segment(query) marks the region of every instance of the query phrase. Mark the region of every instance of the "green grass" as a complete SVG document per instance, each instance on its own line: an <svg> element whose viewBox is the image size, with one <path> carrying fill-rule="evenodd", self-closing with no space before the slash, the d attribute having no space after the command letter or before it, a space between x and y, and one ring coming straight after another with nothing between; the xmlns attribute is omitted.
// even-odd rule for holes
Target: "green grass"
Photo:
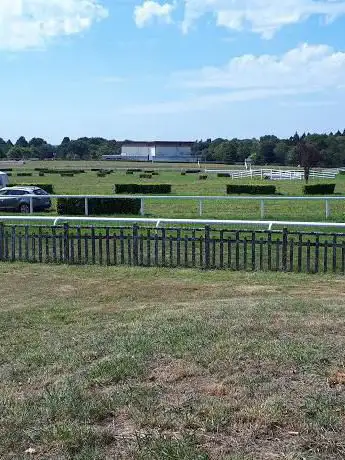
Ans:
<svg viewBox="0 0 345 460"><path fill-rule="evenodd" d="M200 181L198 174L181 176L180 172L182 165L167 164L163 165L153 165L153 167L164 167L165 169L151 179L139 179L139 173L127 176L124 169L118 169L113 173L104 177L97 177L96 172L88 172L70 177L61 177L55 174L47 174L43 177L38 177L38 172L34 172L34 177L22 178L17 176L15 171L28 171L33 172L34 167L91 169L91 167L116 168L134 167L139 165L113 162L30 162L25 165L16 169L11 178L11 184L35 183L39 184L52 183L57 194L101 194L112 195L114 183L163 183L172 184L172 195L193 195L226 196L226 185L232 181L228 178L218 178L216 174L209 174L207 180ZM325 221L325 204L321 201L306 201L302 202L294 201L285 202L279 201L270 201L265 204L265 219L270 220ZM209 201L204 204L203 217L211 219L215 218L224 219L260 219L260 203L256 201L249 201ZM151 199L145 201L145 215L149 217L193 218L199 218L199 203L195 201L180 201L172 200L162 201ZM294 196L299 196L303 194L303 181L274 181L279 195ZM331 221L344 221L344 202L331 202ZM339 175L336 180L336 195L345 195L345 176ZM262 184L268 182L257 180L233 180L234 183L243 184L247 183L256 184ZM145 163L138 166L152 168L151 164ZM329 180L321 180L317 182L334 182Z"/></svg>
<svg viewBox="0 0 345 460"><path fill-rule="evenodd" d="M343 368L345 279L340 277L247 273L206 272L182 270L49 266L2 264L0 327L0 459L26 459L26 449L35 449L35 458L82 459L248 459L341 459L345 456L344 429L345 394L341 388L329 388L328 377Z"/></svg>

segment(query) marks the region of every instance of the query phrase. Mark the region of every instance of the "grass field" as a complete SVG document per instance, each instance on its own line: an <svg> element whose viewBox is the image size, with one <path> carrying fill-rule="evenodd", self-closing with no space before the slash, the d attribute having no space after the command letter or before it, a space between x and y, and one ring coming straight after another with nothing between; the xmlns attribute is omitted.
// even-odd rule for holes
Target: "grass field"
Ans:
<svg viewBox="0 0 345 460"><path fill-rule="evenodd" d="M97 177L96 172L88 172L70 177L62 177L56 174L48 174L43 177L38 177L38 173L33 171L34 167L67 168L93 168L97 167L110 168L117 168L134 167L135 165L116 162L30 162L16 170L11 178L11 184L36 183L34 184L53 183L56 194L112 194L114 183L148 183L155 182L172 184L172 195L193 195L222 196L226 195L226 185L232 181L228 178L218 178L216 174L209 174L207 181L200 181L198 174L181 176L181 165L168 164L163 166L167 168L152 179L139 179L139 173L129 177L124 170L118 170L103 178ZM325 221L325 202L289 202L273 201L266 204L265 219L284 220ZM204 218L237 219L260 219L260 202L246 201L227 201L205 202L203 213ZM191 201L182 202L171 200L164 201L150 200L145 203L145 212L147 217L195 218L199 217L199 203ZM278 193L282 195L298 196L302 195L303 181L274 181ZM331 204L332 214L330 220L342 222L344 218L344 202L335 202ZM336 180L336 195L345 195L345 176L339 176ZM17 170L32 172L34 177L17 177ZM234 180L233 183L263 183L267 185L267 181ZM140 164L141 167L150 168L150 164ZM329 180L323 181L318 182L334 182ZM185 168L190 166L184 164Z"/></svg>
<svg viewBox="0 0 345 460"><path fill-rule="evenodd" d="M2 264L0 325L0 459L104 459L191 460L224 459L228 460L271 459L343 459L345 455L344 426L345 394L342 388L330 388L327 378L344 367L345 279L341 277L187 271L113 268L49 266ZM25 454L29 448L34 455Z"/></svg>

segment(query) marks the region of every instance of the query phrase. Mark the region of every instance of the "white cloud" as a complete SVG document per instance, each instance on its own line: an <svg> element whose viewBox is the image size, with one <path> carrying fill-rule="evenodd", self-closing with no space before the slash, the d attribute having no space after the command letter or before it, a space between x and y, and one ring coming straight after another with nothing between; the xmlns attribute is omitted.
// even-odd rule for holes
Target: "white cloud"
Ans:
<svg viewBox="0 0 345 460"><path fill-rule="evenodd" d="M98 0L0 0L0 49L11 50L19 50L44 46L47 42L55 37L76 34L88 29L95 21L100 20L106 17L108 13Z"/></svg>
<svg viewBox="0 0 345 460"><path fill-rule="evenodd" d="M183 30L186 32L196 20L205 14L210 13L214 15L216 19L217 25L226 27L233 30L240 31L248 28L252 31L261 35L267 39L272 38L276 31L285 26L298 23L306 20L310 17L316 15L322 16L326 22L330 22L340 16L345 14L345 0L185 0L185 14L183 24Z"/></svg>
<svg viewBox="0 0 345 460"><path fill-rule="evenodd" d="M245 55L231 59L228 64L223 67L207 67L194 71L182 72L173 76L173 81L177 86L202 89L232 89L236 90L247 89L273 89L294 88L301 92L312 89L316 90L339 87L343 84L345 76L345 52L336 52L330 47L326 45L312 45L304 44L289 51L281 56L269 55L256 56L252 55Z"/></svg>
<svg viewBox="0 0 345 460"><path fill-rule="evenodd" d="M181 72L172 76L169 82L183 90L194 91L194 95L171 101L167 101L127 108L126 113L175 113L191 111L204 110L234 102L241 102L260 99L281 98L306 94L321 94L325 91L333 91L342 90L343 82L345 78L345 53L335 52L332 48L325 45L312 46L305 44L291 50L281 56L265 55L259 56L247 55L233 58L225 67L208 67L192 71Z"/></svg>
<svg viewBox="0 0 345 460"><path fill-rule="evenodd" d="M143 4L135 7L134 14L135 22L138 27L143 27L149 23L155 18L163 22L167 23L171 23L172 21L171 15L176 5L169 3L161 4L155 1L151 0L145 0Z"/></svg>

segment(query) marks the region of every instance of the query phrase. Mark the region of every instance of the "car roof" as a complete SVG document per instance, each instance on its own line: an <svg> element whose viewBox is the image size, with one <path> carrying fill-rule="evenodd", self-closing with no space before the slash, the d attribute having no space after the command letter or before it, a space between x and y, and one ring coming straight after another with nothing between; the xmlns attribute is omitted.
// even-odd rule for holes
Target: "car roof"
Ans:
<svg viewBox="0 0 345 460"><path fill-rule="evenodd" d="M0 190L33 190L40 189L39 187L33 186L13 186L9 187L5 187Z"/></svg>

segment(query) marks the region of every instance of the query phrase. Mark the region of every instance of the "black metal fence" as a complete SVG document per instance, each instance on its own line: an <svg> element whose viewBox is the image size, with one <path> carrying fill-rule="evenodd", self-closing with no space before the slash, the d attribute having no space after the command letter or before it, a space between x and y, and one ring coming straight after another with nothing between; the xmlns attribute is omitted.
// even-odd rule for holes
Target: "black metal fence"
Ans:
<svg viewBox="0 0 345 460"><path fill-rule="evenodd" d="M137 226L125 227L55 226L41 226L0 224L0 261L20 261L45 263L124 265L164 267L184 267L208 269L291 271L315 273L324 272L345 273L345 234L335 233L300 232L284 230L280 231L218 229L209 227L199 228L152 228Z"/></svg>

